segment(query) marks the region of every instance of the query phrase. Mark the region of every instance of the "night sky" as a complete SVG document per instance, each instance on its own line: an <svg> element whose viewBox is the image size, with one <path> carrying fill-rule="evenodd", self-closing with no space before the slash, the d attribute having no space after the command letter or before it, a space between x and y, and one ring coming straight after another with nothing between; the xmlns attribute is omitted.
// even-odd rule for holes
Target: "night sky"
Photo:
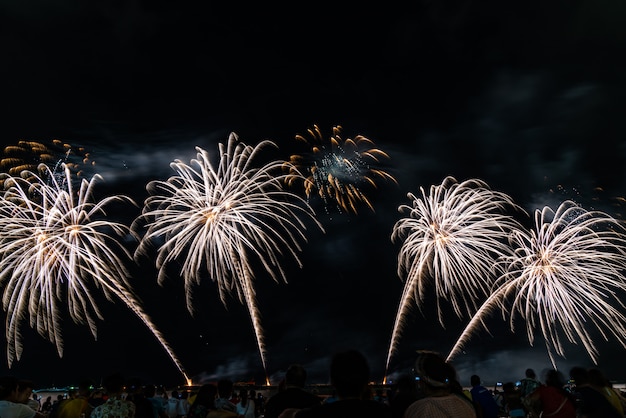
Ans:
<svg viewBox="0 0 626 418"><path fill-rule="evenodd" d="M372 380L382 381L392 326L403 284L396 267L398 246L389 239L401 204L408 204L407 193L438 184L449 174L460 180L479 178L509 195L528 212L569 199L622 218L617 198L625 194L626 133L625 102L626 5L617 0L526 2L419 1L408 4L387 3L331 8L313 2L285 5L200 2L132 1L7 1L0 5L2 145L56 139L88 149L103 179L102 194L128 194L140 205L147 196L146 183L173 175L168 163L177 158L189 162L198 145L213 154L233 131L249 146L269 138L279 146L276 155L286 159L294 150L294 137L316 124L326 136L336 124L343 126L343 137L366 136L390 156L384 167L399 183L382 182L370 194L375 211L364 208L357 214L327 213L319 201L311 202L326 233L312 228L302 253L302 270L289 258L284 259L289 283L275 283L266 274L258 273L256 287L267 349L268 373L275 384L291 363L303 363L310 373L309 382L326 383L330 355L345 348L360 348L371 362ZM224 377L262 382L265 376L246 309L233 296L224 307L210 278L194 292L195 317L186 310L183 283L175 276L159 287L153 264L132 265L133 284L147 311L196 383ZM24 354L8 372L5 362L0 371L33 379L39 386L66 385L87 377L97 381L115 369L153 383L183 384L181 374L139 319L123 305L102 300L97 342L85 326L74 325L66 314L63 323L65 354L60 360L53 346L24 324ZM464 385L475 372L487 383L520 379L528 366L540 371L551 365L541 338L530 348L521 323L514 335L496 314L489 321L490 331L476 334L454 362ZM395 372L409 370L416 349L432 349L447 355L467 321L450 314L445 329L439 325L434 300L427 300L420 310L414 308L390 368ZM598 344L601 367L611 379L626 379L623 348L611 341ZM581 348L565 343L567 359L559 358L558 367L565 371L574 365L592 366L591 360ZM131 217L138 207L112 215ZM5 358L6 342L3 337L0 357Z"/></svg>

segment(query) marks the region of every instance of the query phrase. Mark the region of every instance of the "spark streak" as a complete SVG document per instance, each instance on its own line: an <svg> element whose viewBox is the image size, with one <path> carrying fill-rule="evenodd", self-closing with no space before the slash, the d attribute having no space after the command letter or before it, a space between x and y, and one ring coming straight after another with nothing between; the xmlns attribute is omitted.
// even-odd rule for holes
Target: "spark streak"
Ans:
<svg viewBox="0 0 626 418"><path fill-rule="evenodd" d="M302 267L298 254L301 250L301 242L306 241L305 224L298 214L310 219L322 230L321 224L315 220L313 210L303 198L284 190L285 175L278 175L284 162L272 161L258 168L251 164L262 148L276 145L269 141L262 141L254 147L242 144L234 133L229 136L228 146L219 143L219 165L215 169L206 150L196 147L198 155L188 164L176 159L170 166L177 173L166 181L152 181L146 186L150 196L146 199L142 213L135 223L135 229L147 220L147 231L135 255L147 254L150 243L163 238L165 242L158 248L156 264L159 271L158 282L162 284L166 277L166 266L175 260L182 260L181 274L185 283L187 309L193 314L192 300L193 286L199 284L205 270L217 286L222 303L226 305L226 296L235 291L240 302L246 305L253 325L261 360L266 371L266 353L259 312L255 295L253 261L260 261L265 271L277 282L281 279L288 282L279 257L287 252Z"/></svg>
<svg viewBox="0 0 626 418"><path fill-rule="evenodd" d="M15 145L6 146L0 156L0 170L14 177L23 176L29 176L30 181L36 180L28 173L36 173L40 164L44 164L52 170L40 172L40 176L52 175L57 176L59 180L65 181L65 174L62 170L58 170L60 164L64 163L66 168L71 171L75 180L90 176L95 163L90 154L83 147L71 145L57 139L46 142L21 140ZM0 180L0 187L3 187L3 180Z"/></svg>
<svg viewBox="0 0 626 418"><path fill-rule="evenodd" d="M382 159L389 159L388 155L379 149L373 148L374 142L364 136L358 135L353 139L348 138L344 141L341 137L341 126L335 126L331 137L325 142L318 126L314 125L312 129L308 129L309 139L301 135L295 135L297 140L307 145L310 149L309 153L291 155L289 166L294 175L286 178L289 185L302 180L301 171L308 174L303 183L307 200L316 192L324 202L327 211L330 203L334 201L340 211L357 213L358 204L363 203L373 211L373 206L369 199L363 191L363 187L376 187L376 178L397 182L392 175L374 166Z"/></svg>
<svg viewBox="0 0 626 418"><path fill-rule="evenodd" d="M408 217L399 220L393 227L392 242L403 240L398 257L398 274L401 278L406 272L405 284L395 319L387 360L388 367L405 324L404 319L414 301L420 306L426 295L426 287L430 280L434 283L439 322L444 325L440 299L449 300L459 319L464 309L470 316L477 307L477 301L488 294L491 285L495 278L491 269L496 258L510 252L507 242L508 235L519 227L519 223L509 214L513 210L521 210L508 195L490 189L484 181L473 179L459 183L452 177L446 177L440 185L431 186L429 195L421 188L421 199L409 192L412 206L401 205L398 211L408 213Z"/></svg>
<svg viewBox="0 0 626 418"><path fill-rule="evenodd" d="M587 329L588 324L594 325L606 341L611 335L626 349L626 318L620 308L625 308L621 298L626 290L626 279L623 274L626 264L624 228L619 221L600 211L587 211L571 201L564 201L554 212L549 206L535 212L535 229L528 232L516 231L511 238L511 243L516 248L514 254L504 256L497 262L503 272L495 283L493 292L472 318L448 355L448 361L457 355L481 325L485 328L484 318L499 308L504 318L509 314L510 329L514 333L514 320L517 314L526 321L526 331L529 342L533 346L535 330L539 326L544 338L549 357L556 368L553 352L563 357L564 350L560 337L560 330L571 344L580 341L595 364L598 352ZM509 309L505 303L513 301Z"/></svg>
<svg viewBox="0 0 626 418"><path fill-rule="evenodd" d="M94 184L102 178L96 174L89 180L81 180L78 193L74 190L69 167L60 165L64 178L54 175L50 166L41 163L38 168L45 178L34 172L21 172L21 177L1 174L6 190L0 197L0 284L5 284L2 301L7 315L6 337L8 345L7 354L9 368L15 359L19 360L23 349L20 328L21 323L28 313L31 327L55 345L59 356L63 356L60 304L65 289L70 317L78 324L87 324L94 338L97 337L96 319L103 319L89 283L102 290L109 302L116 296L141 319L161 344L184 376L183 368L163 337L142 309L130 286L123 258L132 260L132 256L112 235L124 237L131 235L130 228L120 223L97 219L105 213L105 207L116 201L134 203L130 198L119 195L111 196L96 202L92 201Z"/></svg>

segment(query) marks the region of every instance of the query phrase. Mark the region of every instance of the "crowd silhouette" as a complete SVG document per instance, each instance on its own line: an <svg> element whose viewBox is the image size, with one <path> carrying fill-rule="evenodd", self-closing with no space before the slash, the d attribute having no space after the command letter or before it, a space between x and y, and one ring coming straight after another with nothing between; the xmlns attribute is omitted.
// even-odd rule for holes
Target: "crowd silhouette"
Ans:
<svg viewBox="0 0 626 418"><path fill-rule="evenodd" d="M333 394L324 396L306 387L307 371L302 364L292 364L287 369L277 391L267 399L252 386L236 387L231 379L223 378L214 383L205 383L198 387L171 390L133 378L125 378L119 371L104 378L102 387L95 387L90 380L81 381L77 388L64 395L39 397L33 381L9 375L0 377L0 418L304 418L327 417L391 418L448 417L462 418L539 417L564 418L626 418L626 398L598 368L573 367L568 372L568 379L560 370L545 368L540 381L532 368L527 369L523 378L516 382L499 383L491 390L482 384L480 376L474 374L467 380L472 389L464 389L454 366L435 351L419 351L412 371L401 375L386 390L370 385L369 365L364 355L358 349L335 353L330 362L329 373Z"/></svg>

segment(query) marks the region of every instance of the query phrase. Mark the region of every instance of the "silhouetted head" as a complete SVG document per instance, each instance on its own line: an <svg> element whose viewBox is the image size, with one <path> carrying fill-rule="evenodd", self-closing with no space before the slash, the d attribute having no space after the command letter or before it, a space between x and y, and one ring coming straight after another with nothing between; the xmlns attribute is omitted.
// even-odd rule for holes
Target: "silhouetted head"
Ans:
<svg viewBox="0 0 626 418"><path fill-rule="evenodd" d="M587 369L584 368L579 366L576 366L570 369L570 375L571 379L573 379L576 386L584 385L589 383L589 378Z"/></svg>
<svg viewBox="0 0 626 418"><path fill-rule="evenodd" d="M132 377L127 380L127 389L128 393L139 394L139 393L143 393L143 387L141 379L137 377Z"/></svg>
<svg viewBox="0 0 626 418"><path fill-rule="evenodd" d="M471 385L473 386L477 386L481 384L481 380L479 376L474 374L474 375L471 376L470 381Z"/></svg>
<svg viewBox="0 0 626 418"><path fill-rule="evenodd" d="M225 378L221 378L223 379L218 380L217 385L218 394L220 398L224 398L226 399L230 398L233 392L234 386L234 384L232 380Z"/></svg>
<svg viewBox="0 0 626 418"><path fill-rule="evenodd" d="M304 387L307 377L307 373L303 366L299 364L292 364L287 370L285 376L285 384L288 386Z"/></svg>
<svg viewBox="0 0 626 418"><path fill-rule="evenodd" d="M156 386L153 384L148 384L146 385L145 386L143 392L146 397L150 398L155 396L156 394Z"/></svg>
<svg viewBox="0 0 626 418"><path fill-rule="evenodd" d="M398 379L397 378L395 383L398 391L414 391L416 388L415 381L413 377L407 374L403 374Z"/></svg>
<svg viewBox="0 0 626 418"><path fill-rule="evenodd" d="M599 387L610 387L611 385L610 380L605 377L604 373L600 369L596 368L588 368L588 374L589 382L593 385Z"/></svg>
<svg viewBox="0 0 626 418"><path fill-rule="evenodd" d="M113 373L103 379L103 385L106 390L109 394L118 394L123 392L124 386L124 377L119 373Z"/></svg>
<svg viewBox="0 0 626 418"><path fill-rule="evenodd" d="M508 394L509 393L513 393L516 391L516 387L514 383L512 382L505 382L502 386L503 392Z"/></svg>
<svg viewBox="0 0 626 418"><path fill-rule="evenodd" d="M214 409L216 396L217 396L217 388L215 384L205 384L200 387L198 391L195 399L192 405L200 406L204 406L210 409Z"/></svg>
<svg viewBox="0 0 626 418"><path fill-rule="evenodd" d="M90 395L91 391L91 387L93 386L93 382L89 379L83 379L79 382L78 389L78 393L82 396L88 397Z"/></svg>
<svg viewBox="0 0 626 418"><path fill-rule="evenodd" d="M368 384L370 371L368 363L365 357L358 350L349 350L335 354L331 363L330 373L331 383L334 387L339 397L360 397L364 392Z"/></svg>
<svg viewBox="0 0 626 418"><path fill-rule="evenodd" d="M18 379L13 376L2 376L0 379L0 399L5 400L11 398L15 393L18 388Z"/></svg>
<svg viewBox="0 0 626 418"><path fill-rule="evenodd" d="M563 388L565 384L565 379L562 373L555 369L548 369L545 373L544 383L547 386L559 388Z"/></svg>
<svg viewBox="0 0 626 418"><path fill-rule="evenodd" d="M22 403L26 403L32 395L34 387L34 382L30 380L26 379L18 379L18 392L17 402Z"/></svg>
<svg viewBox="0 0 626 418"><path fill-rule="evenodd" d="M439 354L432 351L418 351L418 356L415 363L415 369L416 379L423 385L432 390L433 389L441 390L442 389L451 390L451 386L452 382L456 381L456 371L452 365L446 362L444 358Z"/></svg>

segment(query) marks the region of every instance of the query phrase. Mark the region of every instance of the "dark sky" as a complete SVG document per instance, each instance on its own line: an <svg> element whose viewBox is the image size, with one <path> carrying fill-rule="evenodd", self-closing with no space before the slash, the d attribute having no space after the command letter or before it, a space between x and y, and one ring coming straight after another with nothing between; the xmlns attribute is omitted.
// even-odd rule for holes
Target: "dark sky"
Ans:
<svg viewBox="0 0 626 418"><path fill-rule="evenodd" d="M6 1L0 7L2 145L11 145L22 139L45 141L56 138L89 149L109 192L129 194L141 204L147 182L172 175L168 164L176 158L189 161L198 145L213 153L232 131L249 145L270 138L287 157L297 134L316 124L328 135L333 125L343 125L345 137L366 136L391 157L387 167L399 184L382 184L372 195L376 212L329 216L317 205L326 234L313 230L302 255L304 269L285 259L289 284L278 284L259 273L257 290L268 353L268 372L276 381L289 364L300 361L309 369L313 382L326 382L329 357L339 349L357 347L370 359L373 381L383 378L388 343L403 283L395 270L398 246L389 241L399 205L409 203L406 194L440 182L449 174L460 180L480 178L530 211L568 198L621 217L615 198L624 195L626 151L625 98L626 6L616 0L530 2L417 1L409 5L391 2L353 8L303 3L288 5L159 1ZM183 283L173 278L159 288L154 269L148 265L135 266L134 284L148 312L191 375L197 380L226 376L238 380L264 377L247 311L234 297L224 308L211 281L197 290L195 319L185 309ZM85 328L64 320L65 354L60 360L53 346L24 325L24 357L9 370L43 385L69 384L84 376L97 380L114 369L155 382L179 384L182 376L140 321L125 306L102 301L105 320L99 323L96 342ZM495 316L488 333L477 334L455 362L464 385L475 372L487 383L520 378L526 366L541 370L550 365L541 339L530 349L521 327L514 337ZM437 322L434 300L412 315L391 368L400 371L410 366L415 349L428 348L447 354L464 325L451 314L445 330ZM601 365L612 379L626 379L626 370L617 369L625 352L617 343L599 344ZM573 364L591 365L588 356L574 346L566 345L567 358L558 365L565 370Z"/></svg>

